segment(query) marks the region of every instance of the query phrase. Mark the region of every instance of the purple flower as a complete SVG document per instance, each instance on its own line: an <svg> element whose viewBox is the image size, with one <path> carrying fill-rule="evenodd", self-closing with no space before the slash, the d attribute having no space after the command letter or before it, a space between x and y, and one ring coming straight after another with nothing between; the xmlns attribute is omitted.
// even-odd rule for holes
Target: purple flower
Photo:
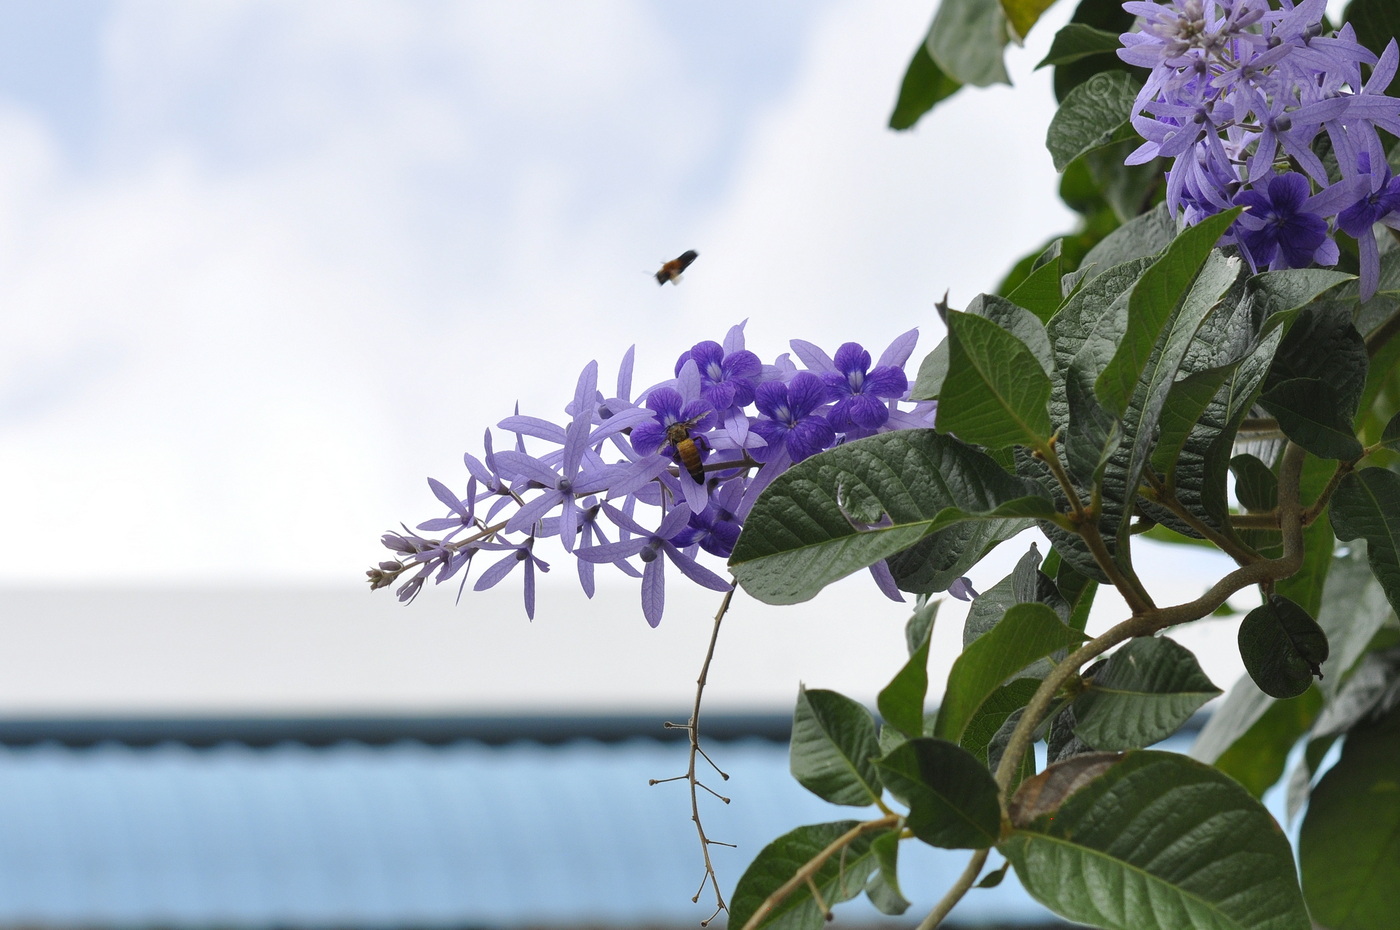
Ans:
<svg viewBox="0 0 1400 930"><path fill-rule="evenodd" d="M1378 222L1400 230L1400 178L1394 178L1388 164L1384 165L1383 172L1372 175L1369 153L1362 152L1359 165L1369 185L1376 186L1353 204L1342 210L1337 217L1337 227L1357 240L1360 254L1360 298L1364 301L1373 296L1378 286L1379 270L1379 252L1374 233L1374 225Z"/></svg>
<svg viewBox="0 0 1400 930"><path fill-rule="evenodd" d="M1239 192L1235 199L1236 203L1250 208L1237 219L1235 235L1256 269L1266 265L1274 269L1307 267L1315 261L1324 265L1334 265L1339 256L1338 248L1328 235L1328 223L1315 209L1308 179L1295 171L1270 177L1266 193L1255 188Z"/></svg>
<svg viewBox="0 0 1400 930"><path fill-rule="evenodd" d="M756 405L764 417L753 424L752 429L766 441L767 447L755 450L755 458L765 462L770 461L781 451L785 451L797 463L835 443L835 432L829 421L815 412L830 399L829 389L821 378L810 372L799 372L790 383L764 382L756 390Z"/></svg>
<svg viewBox="0 0 1400 930"><path fill-rule="evenodd" d="M687 433L693 436L704 432L711 428L715 420L714 410L708 402L701 400L686 401L679 391L669 387L660 387L652 390L647 398L646 407L654 413L653 418L633 427L630 438L633 449L641 455L659 453L675 455L675 448L670 435L673 427L685 425Z"/></svg>
<svg viewBox="0 0 1400 930"><path fill-rule="evenodd" d="M647 530L626 514L605 502L602 508L615 523L636 536L618 542L579 549L574 552L578 558L597 563L620 563L635 555L643 561L641 598L644 616L650 626L657 627L664 611L664 565L667 558L687 577L707 588L719 591L729 591L731 583L705 568L685 553L672 541L687 525L691 513L687 509L676 507L667 513L656 530Z"/></svg>
<svg viewBox="0 0 1400 930"><path fill-rule="evenodd" d="M979 593L974 589L970 580L966 577L960 577L953 582L947 589L948 593L955 598L965 601L969 601L979 596Z"/></svg>
<svg viewBox="0 0 1400 930"><path fill-rule="evenodd" d="M524 563L524 603L528 619L533 619L535 604L535 569L548 573L550 566L533 554L534 537L519 543L503 542L478 544L480 549L508 551L508 554L484 571L474 586L474 591L482 591L492 587L507 576L519 564Z"/></svg>
<svg viewBox="0 0 1400 930"><path fill-rule="evenodd" d="M742 349L727 353L720 344L712 341L697 343L691 350L682 354L676 363L675 372L679 375L687 361L694 360L701 379L701 390L704 397L716 411L724 411L733 406L745 407L751 404L762 367L759 359L754 353Z"/></svg>
<svg viewBox="0 0 1400 930"><path fill-rule="evenodd" d="M688 525L671 539L674 544L683 549L696 545L714 555L728 559L741 531L741 522L736 512L740 504L744 488L742 482L729 482L714 494L703 511L690 514Z"/></svg>
<svg viewBox="0 0 1400 930"><path fill-rule="evenodd" d="M870 370L871 354L857 343L847 342L839 348L834 359L835 370L823 374L822 378L831 395L838 400L828 415L831 427L839 433L856 430L873 431L884 425L889 416L888 408L881 398L900 398L908 389L908 379L901 368L887 365Z"/></svg>
<svg viewBox="0 0 1400 930"><path fill-rule="evenodd" d="M476 526L474 512L477 489L477 479L471 476L468 480L467 495L465 501L457 498L455 494L442 483L432 478L427 479L431 489L436 497L449 508L452 516L427 520L417 525L417 529L431 532L450 530L445 539L449 540L462 530Z"/></svg>

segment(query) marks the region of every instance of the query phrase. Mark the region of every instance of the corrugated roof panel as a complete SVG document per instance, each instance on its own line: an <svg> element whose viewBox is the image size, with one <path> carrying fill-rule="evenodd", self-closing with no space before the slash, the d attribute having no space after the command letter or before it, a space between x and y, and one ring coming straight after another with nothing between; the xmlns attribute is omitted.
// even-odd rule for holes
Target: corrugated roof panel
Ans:
<svg viewBox="0 0 1400 930"><path fill-rule="evenodd" d="M356 927L396 925L693 925L709 914L709 892L691 904L703 870L684 782L649 787L647 781L684 772L684 746L636 740L610 745L581 741L559 746L401 743L377 748L348 742L318 749L292 743L257 749L232 743L201 750L171 743L142 749L108 743L80 750L51 744L0 749L0 920L2 924ZM714 744L710 752L733 778L705 777L734 803L702 800L707 833L740 849L712 848L727 895L761 845L800 824L859 817L863 812L829 806L800 788L787 773L786 746L754 740ZM966 855L909 844L900 851L906 894L929 907L965 865ZM993 891L977 891L954 915L965 921L1044 921L1047 914L1012 881ZM876 919L873 909L862 903L837 913Z"/></svg>

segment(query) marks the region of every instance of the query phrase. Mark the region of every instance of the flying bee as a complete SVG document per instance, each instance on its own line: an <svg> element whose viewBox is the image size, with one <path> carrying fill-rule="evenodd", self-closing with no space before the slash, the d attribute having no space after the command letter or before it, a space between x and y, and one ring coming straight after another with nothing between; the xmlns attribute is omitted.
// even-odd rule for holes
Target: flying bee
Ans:
<svg viewBox="0 0 1400 930"><path fill-rule="evenodd" d="M666 429L666 442L674 448L676 459L696 482L703 485L705 480L702 462L703 449L701 445L704 441L703 437L698 439L690 435L690 428L709 414L703 414L687 420L671 424Z"/></svg>
<svg viewBox="0 0 1400 930"><path fill-rule="evenodd" d="M680 282L682 274L699 255L695 250L688 250L676 258L664 263L659 271L654 274L660 286L669 281L676 285Z"/></svg>

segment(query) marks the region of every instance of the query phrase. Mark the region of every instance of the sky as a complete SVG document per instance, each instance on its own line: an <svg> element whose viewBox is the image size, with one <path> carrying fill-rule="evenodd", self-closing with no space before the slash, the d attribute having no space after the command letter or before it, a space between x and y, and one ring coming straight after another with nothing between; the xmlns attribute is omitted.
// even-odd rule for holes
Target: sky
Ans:
<svg viewBox="0 0 1400 930"><path fill-rule="evenodd" d="M608 588L587 603L561 551L529 624L513 587L478 595L431 589L407 610L362 581L384 531L440 515L424 477L463 484L462 452L480 453L482 431L513 411L558 418L585 363L598 359L606 385L628 345L636 345L638 385L666 378L678 353L747 319L748 346L770 361L798 337L828 348L857 340L876 352L899 333L920 326L919 359L943 336L933 305L947 292L955 308L995 284L1014 260L1071 227L1042 138L1053 110L1048 71L1033 73L1065 8L1007 57L1017 87L962 93L905 134L885 128L904 68L932 16L929 0L674 4L653 0L545 3L4 2L0 2L0 387L1 521L0 713L220 710L453 710L686 703L716 604L674 591L662 631L646 630L631 587ZM799 678L870 695L896 667L907 606L882 604L859 578L788 614L742 603L724 641L719 705L789 704ZM680 286L658 288L651 273L686 248L701 253ZM1209 562L1199 579L1163 570L1163 581L1193 598L1219 566ZM975 581L994 582L1027 547L1019 540ZM959 613L940 632L951 662ZM1214 640L1225 684L1239 672Z"/></svg>

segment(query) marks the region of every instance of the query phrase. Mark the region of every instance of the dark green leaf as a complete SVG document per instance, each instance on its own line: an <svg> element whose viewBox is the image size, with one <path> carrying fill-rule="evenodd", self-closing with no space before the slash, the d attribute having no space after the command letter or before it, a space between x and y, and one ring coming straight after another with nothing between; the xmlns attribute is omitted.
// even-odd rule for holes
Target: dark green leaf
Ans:
<svg viewBox="0 0 1400 930"><path fill-rule="evenodd" d="M1090 250L1081 263L1081 268L1090 268L1090 274L1096 276L1123 263L1155 255L1167 247L1177 235L1177 226L1169 210L1163 204L1123 225L1108 235Z"/></svg>
<svg viewBox="0 0 1400 930"><path fill-rule="evenodd" d="M1050 319L1063 301L1064 297L1060 286L1063 273L1063 262L1061 256L1063 239L1057 239L1039 258L1030 274L1007 296L1009 300L1031 312L1043 323Z"/></svg>
<svg viewBox="0 0 1400 930"><path fill-rule="evenodd" d="M1009 299L981 293L970 302L965 312L987 319L1013 335L1026 346L1048 374L1053 367L1053 360L1050 342L1043 322L1034 314Z"/></svg>
<svg viewBox="0 0 1400 930"><path fill-rule="evenodd" d="M880 834L873 842L872 848L878 867L866 886L866 894L877 909L883 914L895 916L903 914L911 904L903 895L899 885L897 873L897 860L900 837L896 831Z"/></svg>
<svg viewBox="0 0 1400 930"><path fill-rule="evenodd" d="M1001 7L1015 35L1023 40L1039 19L1042 13L1052 5L1056 0L1000 0Z"/></svg>
<svg viewBox="0 0 1400 930"><path fill-rule="evenodd" d="M1333 387L1318 379L1297 378L1280 383L1259 398L1259 404L1276 418L1282 431L1292 440L1309 452L1321 458L1354 461L1361 457L1363 449L1352 430L1349 417L1342 415L1340 401Z"/></svg>
<svg viewBox="0 0 1400 930"><path fill-rule="evenodd" d="M1051 154L1056 171L1063 172L1069 164L1081 155L1119 140L1129 118L1140 84L1125 73L1118 71L1107 71L1095 75L1069 93L1052 119L1047 132L1046 144Z"/></svg>
<svg viewBox="0 0 1400 930"><path fill-rule="evenodd" d="M1114 750L1145 747L1166 738L1179 729L1194 712L1221 692L1204 674L1192 653L1169 638L1141 637L1129 641L1103 664L1089 681L1087 689L1074 700L1075 734L1095 749Z"/></svg>
<svg viewBox="0 0 1400 930"><path fill-rule="evenodd" d="M921 43L912 58L903 79L896 104L889 121L890 129L903 130L913 127L926 112L961 88L961 84L947 75L935 62L929 53L926 43Z"/></svg>
<svg viewBox="0 0 1400 930"><path fill-rule="evenodd" d="M1366 539L1368 560L1373 573L1383 589L1392 608L1400 612L1400 475L1378 468L1365 468L1342 479L1331 500L1330 509L1331 524L1339 539L1350 540L1360 537Z"/></svg>
<svg viewBox="0 0 1400 930"><path fill-rule="evenodd" d="M1400 709L1395 709L1377 723L1351 731L1345 742L1339 762L1325 774L1313 792L1299 839L1299 856L1305 896L1315 918L1333 930L1391 930L1396 924L1395 889L1400 886L1400 750Z"/></svg>
<svg viewBox="0 0 1400 930"><path fill-rule="evenodd" d="M964 441L999 450L1013 444L1042 446L1052 432L1046 405L1050 395L1050 379L1028 347L1013 335L988 319L954 311L948 314L950 356L948 373L940 393L937 420L938 430L954 433Z"/></svg>
<svg viewBox="0 0 1400 930"><path fill-rule="evenodd" d="M1250 729L1216 760L1215 766L1241 783L1254 796L1259 798L1280 779L1285 769L1291 749L1318 716L1322 703L1321 691L1315 684L1296 698L1277 700L1259 692L1246 675L1240 683L1268 702L1266 710Z"/></svg>
<svg viewBox="0 0 1400 930"><path fill-rule="evenodd" d="M729 564L748 594L768 603L794 603L813 597L825 584L900 552L929 536L923 556L925 591L943 590L980 558L986 547L1023 529L1025 517L1050 512L1049 500L1030 497L1037 489L1006 472L983 452L930 430L903 430L875 436L843 445L803 461L779 476L758 500L744 527ZM853 520L841 511L847 502L858 503L861 510L881 509L889 522ZM900 577L896 559L890 567Z"/></svg>
<svg viewBox="0 0 1400 930"><path fill-rule="evenodd" d="M1115 53L1121 46L1119 34L1099 29L1080 23L1070 23L1061 29L1055 36L1050 49L1045 58L1037 65L1037 69L1050 65L1063 65L1093 55Z"/></svg>
<svg viewBox="0 0 1400 930"><path fill-rule="evenodd" d="M1352 305L1335 300L1311 301L1294 315L1272 363L1264 388L1266 394L1279 384L1297 378L1312 378L1326 383L1334 392L1341 418L1349 424L1355 415L1366 383L1369 364L1364 339L1352 321ZM1284 313L1282 319L1287 322L1289 314Z"/></svg>
<svg viewBox="0 0 1400 930"><path fill-rule="evenodd" d="M1275 698L1293 698L1307 690L1314 675L1321 675L1321 666L1328 656L1328 644L1325 634L1312 617L1293 601L1275 594L1264 604L1248 613L1240 625L1238 636L1240 653L1250 677L1263 692Z"/></svg>
<svg viewBox="0 0 1400 930"><path fill-rule="evenodd" d="M927 637L891 681L878 695L877 707L885 721L910 737L920 737L923 731L924 703L927 694L929 643Z"/></svg>
<svg viewBox="0 0 1400 930"><path fill-rule="evenodd" d="M931 845L947 848L986 848L996 842L1000 828L1001 814L998 788L988 769L966 750L944 739L921 738L907 741L876 762L891 793L910 808L905 824L918 839Z"/></svg>
<svg viewBox="0 0 1400 930"><path fill-rule="evenodd" d="M1050 607L1036 602L1013 605L999 623L965 649L955 661L949 675L946 693L938 713L935 736L958 742L972 718L992 693L1006 680L1033 662L1058 650L1079 643L1083 638L1082 634L1067 627Z"/></svg>
<svg viewBox="0 0 1400 930"><path fill-rule="evenodd" d="M1326 575L1317 615L1318 622L1328 637L1331 654L1324 665L1323 694L1330 699L1336 695L1392 613L1384 591L1368 564L1368 545L1362 540L1354 540L1348 549L1337 552Z"/></svg>
<svg viewBox="0 0 1400 930"><path fill-rule="evenodd" d="M974 887L987 889L997 887L1003 880L1010 866L1010 861L1004 861L1002 866L986 875Z"/></svg>
<svg viewBox="0 0 1400 930"><path fill-rule="evenodd" d="M979 707L964 729L960 744L985 764L990 764L988 749L992 739L1011 716L1026 706L1041 683L1037 678L1017 678L1012 681L995 689Z"/></svg>
<svg viewBox="0 0 1400 930"><path fill-rule="evenodd" d="M1032 543L1010 574L982 592L970 605L964 625L963 638L964 648L997 624L1013 604L1037 602L1050 606L1062 620L1067 622L1070 616L1070 607L1057 590L1054 582L1038 568L1041 561L1036 543Z"/></svg>
<svg viewBox="0 0 1400 930"><path fill-rule="evenodd" d="M872 760L880 754L874 721L869 711L858 703L834 691L810 690L801 686L794 716L790 749L790 768L795 779L814 794L834 804L861 806L873 805L882 793L882 786Z"/></svg>
<svg viewBox="0 0 1400 930"><path fill-rule="evenodd" d="M812 882L798 888L771 911L758 925L769 930L817 930L826 926L827 917L810 893L814 884L828 906L848 900L860 894L877 863L872 847L874 840L887 831L870 830L859 834L842 851L830 856L813 876ZM729 923L740 928L764 905L768 897L805 865L833 843L860 826L860 822L848 820L800 827L778 838L763 849L741 877L730 901Z"/></svg>
<svg viewBox="0 0 1400 930"><path fill-rule="evenodd" d="M1290 846L1268 812L1232 780L1211 768L1170 752L1136 751L1123 754L1091 754L1060 763L1019 787L1011 806L1013 830L998 848L1010 860L1030 894L1066 919L1113 930L1307 930L1311 925L1298 888Z"/></svg>
<svg viewBox="0 0 1400 930"><path fill-rule="evenodd" d="M1239 214L1240 208L1235 208L1207 219L1187 229L1175 238L1162 256L1145 271L1134 286L1128 304L1127 329L1115 354L1095 383L1095 393L1110 412L1120 415L1124 413L1161 333L1184 300L1220 236Z"/></svg>
<svg viewBox="0 0 1400 930"><path fill-rule="evenodd" d="M906 647L911 657L930 639L941 600L934 600L921 595L917 606L906 625L905 629Z"/></svg>
<svg viewBox="0 0 1400 930"><path fill-rule="evenodd" d="M1255 456L1248 454L1240 454L1230 460L1230 469L1236 480L1235 488L1237 497L1246 510L1253 512L1268 512L1276 508L1278 503L1277 478L1265 463Z"/></svg>
<svg viewBox="0 0 1400 930"><path fill-rule="evenodd" d="M999 4L978 0L943 0L939 5L925 45L932 58L951 80L982 87L997 83L1010 84L1003 60L1003 49L1008 40L1007 20Z"/></svg>
<svg viewBox="0 0 1400 930"><path fill-rule="evenodd" d="M1386 448L1400 452L1400 413L1396 413L1388 422L1383 431L1380 441Z"/></svg>
<svg viewBox="0 0 1400 930"><path fill-rule="evenodd" d="M913 400L932 400L938 398L948 371L949 355L949 347L946 337L922 361L911 395Z"/></svg>

